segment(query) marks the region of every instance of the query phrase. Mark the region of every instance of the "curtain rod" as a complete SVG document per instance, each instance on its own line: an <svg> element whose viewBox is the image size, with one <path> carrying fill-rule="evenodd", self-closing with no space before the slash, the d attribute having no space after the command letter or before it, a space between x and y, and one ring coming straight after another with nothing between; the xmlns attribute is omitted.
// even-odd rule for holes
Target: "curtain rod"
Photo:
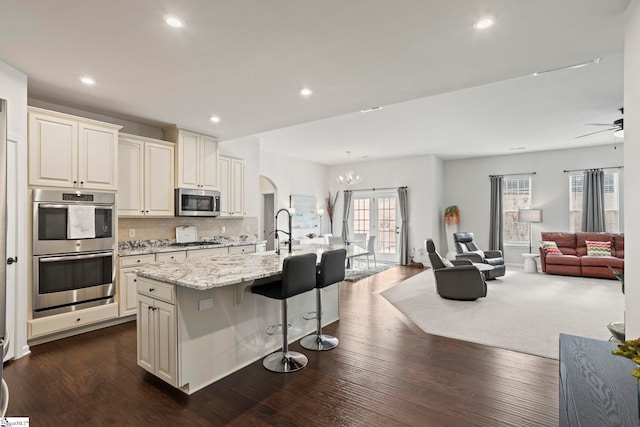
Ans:
<svg viewBox="0 0 640 427"><path fill-rule="evenodd" d="M521 175L534 175L537 173L535 172L527 172L525 173L515 173L507 174L493 175L489 175L489 177L499 177Z"/></svg>
<svg viewBox="0 0 640 427"><path fill-rule="evenodd" d="M614 166L612 167L594 168L580 169L568 170L564 170L563 173L576 172L580 172L593 170L597 170L602 169L600 170L609 169L621 169L625 166Z"/></svg>
<svg viewBox="0 0 640 427"><path fill-rule="evenodd" d="M376 188L364 189L346 190L342 190L345 191L355 192L368 191L372 191L393 190L404 189L409 188L406 186L402 186L400 187L396 187Z"/></svg>

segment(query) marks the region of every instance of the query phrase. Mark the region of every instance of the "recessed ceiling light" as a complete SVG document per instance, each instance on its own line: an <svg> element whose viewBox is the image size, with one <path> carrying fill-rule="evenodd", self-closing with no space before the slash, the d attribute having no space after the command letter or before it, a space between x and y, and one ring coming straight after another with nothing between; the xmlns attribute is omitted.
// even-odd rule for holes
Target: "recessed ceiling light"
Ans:
<svg viewBox="0 0 640 427"><path fill-rule="evenodd" d="M486 17L479 20L474 24L474 28L479 30L483 30L493 26L494 22L494 19L490 17Z"/></svg>
<svg viewBox="0 0 640 427"><path fill-rule="evenodd" d="M170 26L176 28L180 28L184 27L184 21L179 18L175 16L166 16L165 18L165 22Z"/></svg>
<svg viewBox="0 0 640 427"><path fill-rule="evenodd" d="M215 115L210 117L210 121L214 123L219 123L220 121L220 117Z"/></svg>
<svg viewBox="0 0 640 427"><path fill-rule="evenodd" d="M303 97L308 97L313 94L313 91L311 89L307 88L302 88L300 91L300 95L305 96Z"/></svg>
<svg viewBox="0 0 640 427"><path fill-rule="evenodd" d="M80 79L83 84L90 86L96 84L96 80L89 76L84 76L80 78Z"/></svg>

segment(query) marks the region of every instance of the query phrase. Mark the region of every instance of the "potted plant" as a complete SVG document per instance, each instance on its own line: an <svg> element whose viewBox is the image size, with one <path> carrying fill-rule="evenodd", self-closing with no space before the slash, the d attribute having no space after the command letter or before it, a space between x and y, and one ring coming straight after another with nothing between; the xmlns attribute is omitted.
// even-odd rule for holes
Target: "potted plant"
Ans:
<svg viewBox="0 0 640 427"><path fill-rule="evenodd" d="M447 251L446 258L449 259L455 259L456 250L455 249L455 242L452 235L458 231L458 226L460 222L460 214L459 209L457 205L451 205L446 208L444 214L445 230L447 241L448 253Z"/></svg>

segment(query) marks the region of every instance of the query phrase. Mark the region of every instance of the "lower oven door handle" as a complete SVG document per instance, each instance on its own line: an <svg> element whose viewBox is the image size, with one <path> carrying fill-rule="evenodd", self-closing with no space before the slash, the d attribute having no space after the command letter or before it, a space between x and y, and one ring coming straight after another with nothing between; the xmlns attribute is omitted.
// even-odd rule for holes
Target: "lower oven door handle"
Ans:
<svg viewBox="0 0 640 427"><path fill-rule="evenodd" d="M66 260L74 260L89 259L103 257L108 257L113 256L113 252L108 252L104 253L98 253L82 255L68 255L62 256L46 257L42 257L38 260L43 263L50 262L54 262Z"/></svg>

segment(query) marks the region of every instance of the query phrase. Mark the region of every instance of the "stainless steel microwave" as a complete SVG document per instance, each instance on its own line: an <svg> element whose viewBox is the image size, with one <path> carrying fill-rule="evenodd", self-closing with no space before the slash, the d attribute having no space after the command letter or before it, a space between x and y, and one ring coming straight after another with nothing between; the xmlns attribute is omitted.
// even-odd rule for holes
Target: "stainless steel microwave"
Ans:
<svg viewBox="0 0 640 427"><path fill-rule="evenodd" d="M201 190L180 188L175 190L175 216L220 216L220 192L209 190Z"/></svg>

